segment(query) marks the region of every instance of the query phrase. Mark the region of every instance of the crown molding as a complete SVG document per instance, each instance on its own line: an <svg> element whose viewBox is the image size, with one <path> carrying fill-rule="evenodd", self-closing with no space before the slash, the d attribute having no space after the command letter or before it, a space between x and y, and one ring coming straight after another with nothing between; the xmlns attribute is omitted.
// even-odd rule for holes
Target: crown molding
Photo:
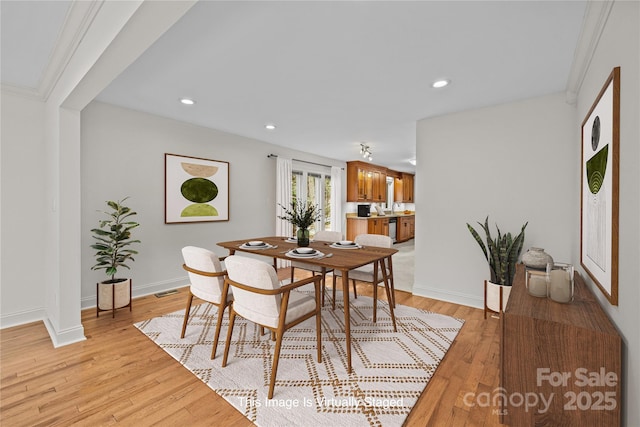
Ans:
<svg viewBox="0 0 640 427"><path fill-rule="evenodd" d="M43 97L37 89L32 88L28 87L16 86L4 83L0 84L0 90L4 93L8 93L22 97L38 101L44 101Z"/></svg>
<svg viewBox="0 0 640 427"><path fill-rule="evenodd" d="M566 99L569 104L574 105L577 100L577 96L580 90L603 31L615 0L608 0L604 1L588 1L584 17L582 28L575 51L566 89Z"/></svg>
<svg viewBox="0 0 640 427"><path fill-rule="evenodd" d="M55 46L51 55L47 66L39 84L37 91L42 99L47 100L67 66L103 4L105 0L91 1L79 1L77 0L72 2L66 15L64 23L56 41Z"/></svg>

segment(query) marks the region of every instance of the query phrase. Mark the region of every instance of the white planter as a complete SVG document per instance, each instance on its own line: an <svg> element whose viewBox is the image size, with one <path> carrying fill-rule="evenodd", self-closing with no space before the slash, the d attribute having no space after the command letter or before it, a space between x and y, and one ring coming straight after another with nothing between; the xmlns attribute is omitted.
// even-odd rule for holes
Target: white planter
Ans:
<svg viewBox="0 0 640 427"><path fill-rule="evenodd" d="M486 311L489 310L495 312L503 312L507 304L512 287L510 286L503 286L489 281L485 281L485 319L486 317ZM500 296L502 293L502 308L500 305Z"/></svg>
<svg viewBox="0 0 640 427"><path fill-rule="evenodd" d="M122 282L112 283L99 282L97 286L97 307L99 311L116 309L129 306L131 302L131 279L122 279Z"/></svg>

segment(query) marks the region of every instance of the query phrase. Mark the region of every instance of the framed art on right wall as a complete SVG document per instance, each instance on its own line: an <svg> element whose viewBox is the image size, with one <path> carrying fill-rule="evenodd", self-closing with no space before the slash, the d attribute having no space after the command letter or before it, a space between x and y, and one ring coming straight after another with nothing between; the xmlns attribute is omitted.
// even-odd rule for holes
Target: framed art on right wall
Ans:
<svg viewBox="0 0 640 427"><path fill-rule="evenodd" d="M616 67L612 71L582 123L581 190L581 221L580 250L581 264L612 305L618 305L618 220L619 198L619 146L620 124L620 67Z"/></svg>

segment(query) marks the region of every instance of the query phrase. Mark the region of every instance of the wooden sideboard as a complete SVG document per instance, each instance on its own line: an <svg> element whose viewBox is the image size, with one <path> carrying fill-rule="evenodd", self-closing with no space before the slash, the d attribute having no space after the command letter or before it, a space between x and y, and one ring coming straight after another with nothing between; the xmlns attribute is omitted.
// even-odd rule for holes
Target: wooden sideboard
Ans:
<svg viewBox="0 0 640 427"><path fill-rule="evenodd" d="M621 336L577 272L574 280L575 284L574 301L568 304L560 304L546 298L530 296L525 286L524 265L519 265L507 306L501 316L500 335L500 385L503 389L496 392L505 394L496 397L500 404L500 421L511 426L620 426L621 384Z"/></svg>

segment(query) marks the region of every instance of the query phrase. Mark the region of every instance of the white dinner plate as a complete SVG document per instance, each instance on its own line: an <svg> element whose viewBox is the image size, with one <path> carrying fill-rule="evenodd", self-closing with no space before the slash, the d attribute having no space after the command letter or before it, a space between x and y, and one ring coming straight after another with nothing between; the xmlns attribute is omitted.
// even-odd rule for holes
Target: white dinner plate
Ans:
<svg viewBox="0 0 640 427"><path fill-rule="evenodd" d="M330 245L331 248L346 249L358 249L362 247L358 244L342 245L339 243L334 243Z"/></svg>
<svg viewBox="0 0 640 427"><path fill-rule="evenodd" d="M316 258L324 256L324 253L321 252L316 250L315 252L307 254L297 253L296 253L294 249L290 251L285 254L289 257L294 258Z"/></svg>
<svg viewBox="0 0 640 427"><path fill-rule="evenodd" d="M241 245L240 248L245 249L257 250L264 249L272 248L273 246L269 244L266 243L262 245L250 245L247 243L245 243Z"/></svg>
<svg viewBox="0 0 640 427"><path fill-rule="evenodd" d="M290 237L286 239L285 242L292 243L298 243L297 238ZM314 240L315 239L310 239L309 242L313 242Z"/></svg>

